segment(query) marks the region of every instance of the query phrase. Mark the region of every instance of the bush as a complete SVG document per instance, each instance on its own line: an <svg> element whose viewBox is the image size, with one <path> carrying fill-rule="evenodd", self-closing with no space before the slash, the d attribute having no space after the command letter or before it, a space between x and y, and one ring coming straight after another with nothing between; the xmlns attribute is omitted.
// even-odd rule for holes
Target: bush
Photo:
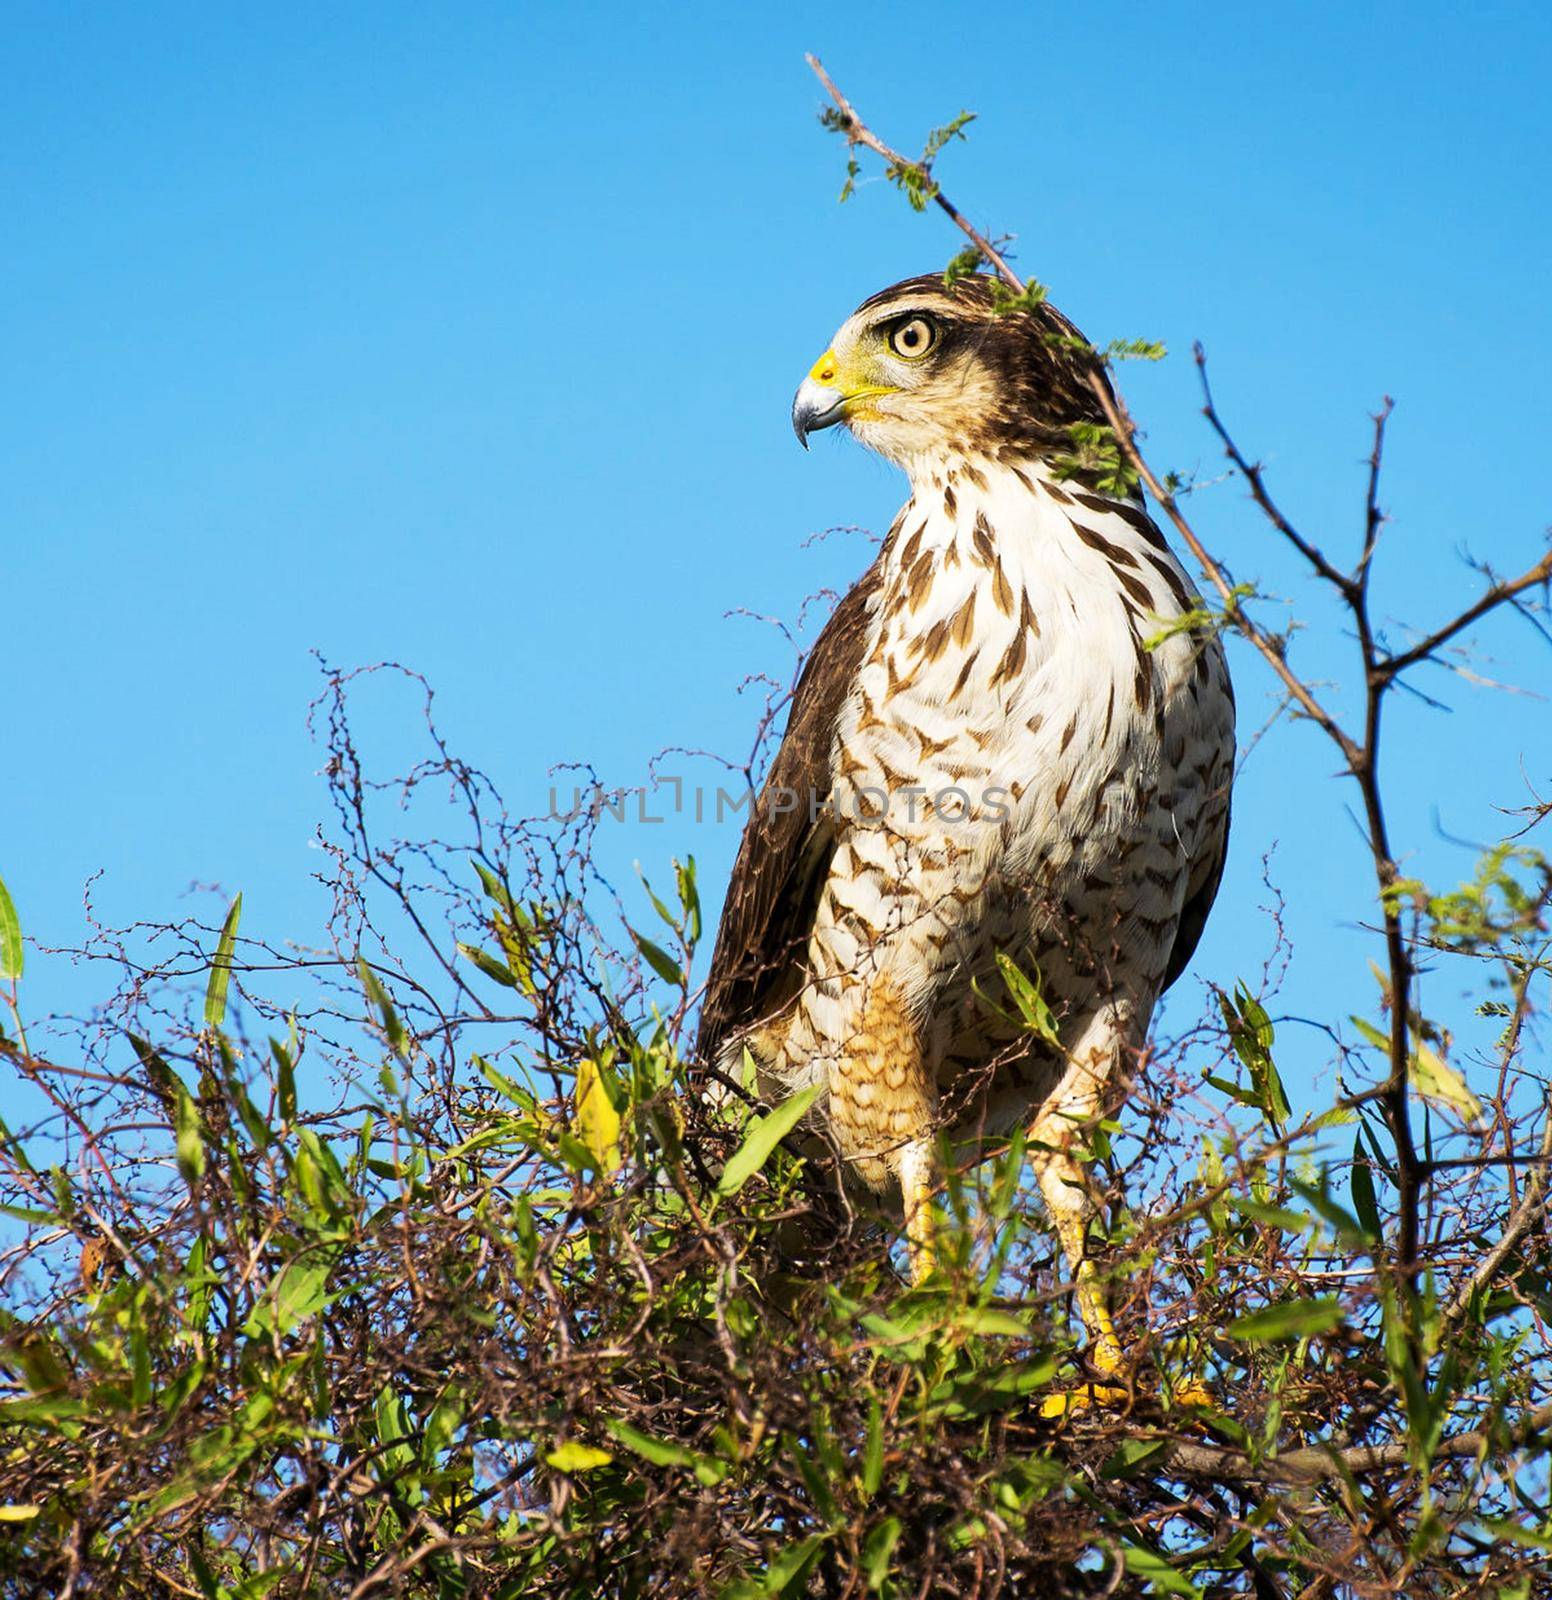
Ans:
<svg viewBox="0 0 1552 1600"><path fill-rule="evenodd" d="M1074 444L1148 484L1202 561L1215 601L1195 625L1233 629L1261 654L1298 708L1332 736L1363 805L1376 875L1354 912L1376 920L1382 984L1372 1015L1336 1028L1339 1099L1297 1120L1282 1089L1265 980L1218 993L1212 1013L1139 1060L1126 1116L1088 1134L1108 1200L1092 1238L1135 1369L1128 1393L1051 1418L1042 1403L1081 1384L1080 1335L1017 1141L979 1168L948 1167L936 1273L907 1288L894 1229L851 1205L826 1150L796 1138L797 1105L767 1108L687 1056L701 915L694 862L677 863L651 932L604 924L586 811L565 823L512 821L489 782L450 753L428 717L429 757L392 784L369 780L349 733L349 675L331 672L318 710L332 801L330 947L300 954L244 935L239 896L223 921L103 930L83 952L116 974L113 1000L89 1021L28 1043L18 918L0 891L0 973L10 982L11 1022L0 1048L45 1114L0 1135L0 1202L13 1223L0 1332L0 1569L6 1594L122 1597L880 1595L1492 1596L1547 1594L1552 1436L1547 1079L1531 1050L1547 978L1552 870L1528 839L1548 810L1534 807L1467 884L1442 892L1398 872L1378 776L1379 704L1464 627L1546 583L1551 557L1393 655L1368 626L1368 572L1381 521L1371 480L1365 547L1349 572L1294 532L1211 409L1208 416L1267 517L1306 555L1352 618L1369 714L1359 735L1340 726L1205 550L1118 407L1107 434ZM461 822L452 841L394 839L388 799L449 795ZM1454 1039L1472 1012L1502 1023L1481 1097L1467 1085ZM1453 969L1459 1017L1423 1016L1414 977L1421 961ZM915 164L873 142L914 204L940 197L929 169L943 137ZM855 143L871 139L845 101L831 123ZM1180 1403L1203 1380L1211 1406Z"/></svg>

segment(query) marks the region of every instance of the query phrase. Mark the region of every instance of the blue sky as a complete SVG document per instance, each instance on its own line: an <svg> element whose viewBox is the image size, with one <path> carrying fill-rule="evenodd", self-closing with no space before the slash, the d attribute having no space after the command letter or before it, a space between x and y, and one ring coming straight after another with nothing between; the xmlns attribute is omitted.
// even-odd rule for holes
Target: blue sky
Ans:
<svg viewBox="0 0 1552 1600"><path fill-rule="evenodd" d="M757 710L738 681L792 662L780 635L729 610L795 617L805 595L850 582L868 558L858 539L805 540L834 523L885 528L904 491L895 471L832 435L804 456L786 422L792 390L853 304L889 281L943 264L958 241L875 181L838 207L844 151L815 124L821 97L801 58L813 48L879 129L905 146L965 106L981 117L938 174L972 218L1019 234L1018 259L1093 338L1162 337L1172 358L1123 375L1157 463L1216 476L1219 459L1198 415L1190 341L1207 343L1220 402L1304 529L1346 553L1360 535L1368 411L1396 396L1384 501L1394 517L1376 579L1383 615L1427 624L1476 592L1461 547L1514 569L1534 558L1551 515L1546 98L1552 15L1539 6L1055 7L852 6L13 6L6 11L0 185L8 238L0 273L6 779L0 791L0 866L32 934L77 943L85 880L110 920L207 910L191 882L245 890L247 930L312 941L322 926L311 839L326 807L304 713L319 684L313 649L344 665L393 657L428 675L449 737L525 811L544 807L552 762L590 760L608 781L633 785L665 745L743 753ZM1241 782L1230 871L1194 975L1253 979L1270 944L1261 858L1289 899L1287 1011L1330 1019L1368 1004L1365 861L1332 756L1307 728L1279 726L1254 751ZM1549 706L1433 672L1421 680L1452 709L1398 704L1389 755L1397 839L1415 869L1452 882L1471 861L1444 833L1486 841L1548 776ZM1200 493L1193 513L1240 578L1257 578L1309 621L1297 658L1313 676L1352 686L1347 640L1313 586L1228 483ZM718 899L738 830L676 823L606 836L614 876L693 850ZM1532 689L1552 684L1547 646L1512 620L1486 631L1478 671ZM414 701L374 690L359 708L369 751L387 772L414 743ZM98 999L97 975L34 955L26 984L32 1013ZM1235 647L1243 734L1271 708L1267 675ZM1289 1035L1302 1072L1326 1051Z"/></svg>

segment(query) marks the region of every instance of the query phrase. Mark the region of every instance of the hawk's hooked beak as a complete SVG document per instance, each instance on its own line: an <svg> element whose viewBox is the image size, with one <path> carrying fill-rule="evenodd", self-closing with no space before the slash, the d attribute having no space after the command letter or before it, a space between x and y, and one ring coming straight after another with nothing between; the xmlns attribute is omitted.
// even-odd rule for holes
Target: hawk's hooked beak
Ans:
<svg viewBox="0 0 1552 1600"><path fill-rule="evenodd" d="M795 397L792 413L792 423L799 442L807 449L807 437L810 433L833 425L842 420L847 398L831 388L826 388L810 376L804 380Z"/></svg>
<svg viewBox="0 0 1552 1600"><path fill-rule="evenodd" d="M821 356L798 389L792 409L793 427L799 441L806 450L808 434L844 421L849 407L856 401L873 396L895 392L891 386L847 382L841 373L835 352L832 348Z"/></svg>

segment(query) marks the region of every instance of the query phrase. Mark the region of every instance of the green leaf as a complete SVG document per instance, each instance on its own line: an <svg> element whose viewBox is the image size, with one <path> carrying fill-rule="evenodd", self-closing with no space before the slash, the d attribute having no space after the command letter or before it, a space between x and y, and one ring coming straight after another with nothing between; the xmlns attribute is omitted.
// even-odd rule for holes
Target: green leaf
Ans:
<svg viewBox="0 0 1552 1600"><path fill-rule="evenodd" d="M770 1113L752 1124L740 1148L729 1160L716 1186L718 1195L729 1196L738 1192L746 1181L762 1168L779 1142L794 1128L822 1091L824 1085L812 1085L794 1095Z"/></svg>
<svg viewBox="0 0 1552 1600"><path fill-rule="evenodd" d="M1323 1296L1264 1307L1232 1321L1225 1330L1230 1336L1248 1342L1268 1342L1282 1339L1299 1338L1330 1331L1340 1325L1344 1318L1343 1308L1335 1296Z"/></svg>
<svg viewBox="0 0 1552 1600"><path fill-rule="evenodd" d="M1148 1547L1127 1543L1122 1546L1122 1553L1127 1571L1150 1582L1158 1592L1189 1597L1193 1600L1201 1600L1202 1591L1180 1575L1163 1555Z"/></svg>
<svg viewBox="0 0 1552 1600"><path fill-rule="evenodd" d="M1409 1064L1409 1079L1414 1089L1426 1099L1446 1106L1457 1114L1467 1126L1476 1126L1484 1115L1481 1103L1467 1086L1464 1077L1441 1058L1428 1044L1420 1042Z"/></svg>
<svg viewBox="0 0 1552 1600"><path fill-rule="evenodd" d="M584 1473L611 1464L614 1458L611 1452L579 1442L566 1442L547 1453L544 1459L548 1465L558 1471L569 1473Z"/></svg>
<svg viewBox="0 0 1552 1600"><path fill-rule="evenodd" d="M1018 1009L1027 1030L1048 1044L1059 1045L1059 1033L1055 1017L1041 990L1038 968L1032 980L1005 952L997 951L996 961L1010 995Z"/></svg>
<svg viewBox="0 0 1552 1600"><path fill-rule="evenodd" d="M19 1371L27 1387L34 1396L45 1397L59 1394L69 1388L71 1369L53 1340L39 1332L28 1330L13 1334L2 1354L6 1369Z"/></svg>
<svg viewBox="0 0 1552 1600"><path fill-rule="evenodd" d="M473 864L484 891L488 898L500 908L508 918L516 918L517 912L509 892L502 879L477 859Z"/></svg>
<svg viewBox="0 0 1552 1600"><path fill-rule="evenodd" d="M793 1596L801 1593L811 1570L819 1555L825 1535L814 1534L789 1546L769 1565L764 1577L765 1593L772 1596Z"/></svg>
<svg viewBox="0 0 1552 1600"><path fill-rule="evenodd" d="M655 1465L683 1467L691 1470L701 1484L711 1487L721 1482L732 1469L728 1463L668 1440L657 1438L619 1419L607 1419L606 1428L618 1442Z"/></svg>
<svg viewBox="0 0 1552 1600"><path fill-rule="evenodd" d="M1255 1104L1278 1133L1285 1129L1290 1113L1290 1106L1271 1053L1275 1037L1273 1025L1263 1006L1243 983L1237 983L1232 999L1224 992L1219 993L1220 1005L1235 1053L1250 1075Z"/></svg>
<svg viewBox="0 0 1552 1600"><path fill-rule="evenodd" d="M242 896L240 891L233 900L224 921L215 955L212 960L204 1007L205 1024L212 1029L219 1029L225 1020L233 951L242 908Z"/></svg>
<svg viewBox="0 0 1552 1600"><path fill-rule="evenodd" d="M378 1009L386 1037L393 1051L402 1057L405 1049L405 1031L385 987L363 955L358 953L357 964L358 972L369 1000Z"/></svg>
<svg viewBox="0 0 1552 1600"><path fill-rule="evenodd" d="M904 1530L898 1517L888 1516L872 1529L863 1545L862 1556L862 1567L869 1589L875 1591L882 1587L889 1574L894 1551Z"/></svg>
<svg viewBox="0 0 1552 1600"><path fill-rule="evenodd" d="M245 1326L248 1335L268 1333L283 1337L321 1309L328 1299L327 1283L334 1264L335 1252L292 1260L283 1267Z"/></svg>
<svg viewBox="0 0 1552 1600"><path fill-rule="evenodd" d="M1355 1138L1350 1184L1354 1208L1361 1224L1371 1240L1377 1241L1383 1236L1383 1226L1379 1211L1371 1164L1363 1149L1361 1131Z"/></svg>
<svg viewBox="0 0 1552 1600"><path fill-rule="evenodd" d="M702 929L702 914L696 879L696 863L693 856L688 856L682 865L676 859L674 865L677 891L684 910L684 930L686 939L692 946L700 940Z"/></svg>
<svg viewBox="0 0 1552 1600"><path fill-rule="evenodd" d="M0 879L0 979L17 980L22 977L24 966L24 950L19 920L14 903L4 883Z"/></svg>
<svg viewBox="0 0 1552 1600"><path fill-rule="evenodd" d="M1131 1438L1124 1441L1100 1467L1100 1476L1104 1478L1125 1478L1146 1467L1170 1450L1170 1441L1163 1438Z"/></svg>
<svg viewBox="0 0 1552 1600"><path fill-rule="evenodd" d="M289 1123L295 1120L297 1107L295 1081L295 1051L294 1044L283 1045L273 1036L270 1040L271 1052L277 1068L277 1094L279 1111L283 1123Z"/></svg>
<svg viewBox="0 0 1552 1600"><path fill-rule="evenodd" d="M654 1437L617 1418L606 1419L606 1426L610 1434L619 1442L654 1465L693 1467L697 1459L697 1453L675 1442Z"/></svg>
<svg viewBox="0 0 1552 1600"><path fill-rule="evenodd" d="M1003 1412L1019 1407L1027 1396L1046 1387L1055 1376L1060 1363L1054 1354L1001 1364L948 1380L932 1392L931 1400L944 1402L949 1416L969 1416Z"/></svg>
<svg viewBox="0 0 1552 1600"><path fill-rule="evenodd" d="M870 1402L862 1466L862 1485L866 1495L870 1500L878 1491L883 1477L883 1412L879 1399L875 1395Z"/></svg>
<svg viewBox="0 0 1552 1600"><path fill-rule="evenodd" d="M176 1086L175 1115L175 1135L176 1157L179 1172L191 1188L202 1178L205 1167L205 1154L197 1106L187 1090L179 1082Z"/></svg>
<svg viewBox="0 0 1552 1600"><path fill-rule="evenodd" d="M502 986L515 989L520 987L518 980L503 963L480 947L457 941L456 946L458 952L474 965L486 976Z"/></svg>
<svg viewBox="0 0 1552 1600"><path fill-rule="evenodd" d="M1233 1210L1253 1220L1285 1232L1301 1232L1313 1225L1311 1218L1306 1214L1259 1201L1249 1196L1230 1197L1228 1203Z"/></svg>
<svg viewBox="0 0 1552 1600"><path fill-rule="evenodd" d="M665 951L651 940L631 929L631 936L642 956L658 976L671 985L682 986L686 977L676 961Z"/></svg>
<svg viewBox="0 0 1552 1600"><path fill-rule="evenodd" d="M1008 1311L988 1306L975 1306L962 1309L949 1319L950 1325L971 1333L986 1336L1031 1337L1033 1330L1027 1321Z"/></svg>
<svg viewBox="0 0 1552 1600"><path fill-rule="evenodd" d="M1330 1193L1325 1173L1322 1169L1322 1185L1318 1187L1296 1179L1290 1180L1291 1187L1308 1202L1344 1243L1363 1246L1370 1242L1370 1236L1355 1217L1339 1204Z"/></svg>

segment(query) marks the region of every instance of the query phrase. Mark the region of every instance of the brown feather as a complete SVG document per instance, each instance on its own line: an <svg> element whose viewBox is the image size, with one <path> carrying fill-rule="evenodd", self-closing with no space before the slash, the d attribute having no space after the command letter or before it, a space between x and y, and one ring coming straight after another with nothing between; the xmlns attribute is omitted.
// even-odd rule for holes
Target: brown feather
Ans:
<svg viewBox="0 0 1552 1600"><path fill-rule="evenodd" d="M780 999L778 980L799 970L821 890L827 876L835 839L825 817L810 819L810 795L822 801L834 782L834 736L843 703L857 681L871 616L882 583L881 564L875 563L842 599L815 644L799 678L783 740L744 832L721 917L699 1029L698 1052L709 1063L729 1036L762 1019ZM785 790L798 795L796 808L782 810L768 802Z"/></svg>

